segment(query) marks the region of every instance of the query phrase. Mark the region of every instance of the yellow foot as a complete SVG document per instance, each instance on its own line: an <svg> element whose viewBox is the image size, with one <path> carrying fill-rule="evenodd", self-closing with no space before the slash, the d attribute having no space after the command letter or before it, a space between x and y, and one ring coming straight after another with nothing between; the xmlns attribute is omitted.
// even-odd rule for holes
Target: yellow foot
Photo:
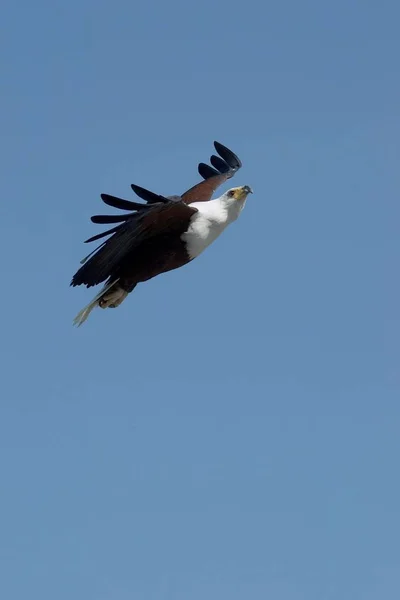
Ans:
<svg viewBox="0 0 400 600"><path fill-rule="evenodd" d="M102 297L99 301L99 306L104 309L107 308L115 308L119 306L125 299L129 293L120 288L115 289L111 290Z"/></svg>

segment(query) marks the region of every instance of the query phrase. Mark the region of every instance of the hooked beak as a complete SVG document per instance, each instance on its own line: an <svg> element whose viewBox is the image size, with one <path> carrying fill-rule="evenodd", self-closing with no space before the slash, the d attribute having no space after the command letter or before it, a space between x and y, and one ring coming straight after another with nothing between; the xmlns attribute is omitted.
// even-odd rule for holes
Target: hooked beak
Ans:
<svg viewBox="0 0 400 600"><path fill-rule="evenodd" d="M253 193L253 189L249 186L245 185L243 189L244 189L244 190L247 194L251 194Z"/></svg>

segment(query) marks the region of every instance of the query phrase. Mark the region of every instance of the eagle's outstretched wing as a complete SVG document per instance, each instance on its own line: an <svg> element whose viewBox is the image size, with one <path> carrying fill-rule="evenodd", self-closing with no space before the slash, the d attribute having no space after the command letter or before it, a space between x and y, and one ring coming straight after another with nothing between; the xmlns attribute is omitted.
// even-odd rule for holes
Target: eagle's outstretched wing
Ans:
<svg viewBox="0 0 400 600"><path fill-rule="evenodd" d="M194 202L209 201L216 190L229 179L233 177L242 166L240 159L230 150L220 143L215 141L214 146L219 156L212 155L210 159L212 167L202 162L198 166L199 173L205 180L197 184L182 194L181 199L187 204Z"/></svg>
<svg viewBox="0 0 400 600"><path fill-rule="evenodd" d="M107 236L111 236L81 261L82 266L74 275L71 282L73 286L84 284L89 287L105 281L126 255L139 245L144 238L173 231L174 227L182 228L182 224L189 223L191 217L196 210L188 206L192 202L209 201L216 189L233 176L242 166L240 159L230 150L218 142L214 142L214 147L219 156L212 155L210 161L212 166L202 163L198 165L199 174L203 177L203 181L197 184L179 196L162 196L134 184L130 186L138 197L145 201L146 204L123 199L107 194L101 194L102 201L109 206L121 210L130 211L120 215L94 215L90 218L94 224L119 224L114 227L87 239L84 243L89 243Z"/></svg>
<svg viewBox="0 0 400 600"><path fill-rule="evenodd" d="M103 282L115 272L126 257L135 250L140 251L140 244L154 237L168 235L185 231L189 226L190 219L198 209L188 206L182 202L163 201L154 205L150 209L127 215L124 223L119 226L117 230L110 230L103 235L113 231L113 235L101 245L82 262L84 263L72 278L71 285L75 286L85 284L88 288Z"/></svg>
<svg viewBox="0 0 400 600"><path fill-rule="evenodd" d="M129 211L144 211L149 208L149 205L168 202L169 201L182 201L186 204L193 202L206 201L210 200L217 188L235 175L235 174L242 166L240 159L230 150L219 142L215 141L214 146L219 156L213 155L209 158L212 166L204 163L199 163L198 168L198 172L204 179L181 195L176 195L164 197L132 183L131 187L135 194L147 203L146 205L140 203L122 199L108 194L100 194L104 203L117 209ZM133 213L129 215L96 215L91 218L92 222L101 224L122 222L133 217ZM115 228L109 232L105 232L85 242L93 241L113 232Z"/></svg>

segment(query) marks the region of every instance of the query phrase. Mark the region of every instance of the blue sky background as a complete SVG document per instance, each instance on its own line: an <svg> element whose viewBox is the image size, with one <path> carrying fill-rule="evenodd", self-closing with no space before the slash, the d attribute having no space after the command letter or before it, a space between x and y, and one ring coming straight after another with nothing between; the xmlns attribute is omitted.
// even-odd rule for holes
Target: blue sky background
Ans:
<svg viewBox="0 0 400 600"><path fill-rule="evenodd" d="M0 593L4 599L83 600L265 600L389 600L400 597L399 370L399 152L400 148L399 5L394 1L278 2L126 2L42 0L6 3L1 20L1 190L2 300L0 439ZM215 138L239 153L244 165L234 184L250 184L255 190L239 220L194 264L141 285L117 311L95 311L79 331L71 327L74 314L95 295L93 290L69 288L70 279L88 249L82 241L100 230L88 218L101 210L100 192L134 198L129 186L134 182L164 194L180 193L197 181L197 162L209 159Z"/></svg>

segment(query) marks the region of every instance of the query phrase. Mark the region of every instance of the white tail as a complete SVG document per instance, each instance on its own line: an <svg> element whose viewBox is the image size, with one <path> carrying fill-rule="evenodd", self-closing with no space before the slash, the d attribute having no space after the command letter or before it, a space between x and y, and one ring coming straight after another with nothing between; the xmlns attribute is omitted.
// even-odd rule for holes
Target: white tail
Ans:
<svg viewBox="0 0 400 600"><path fill-rule="evenodd" d="M78 327L82 325L87 319L92 310L98 305L99 301L106 292L108 291L117 283L118 279L103 287L93 300L78 313L74 319L73 324Z"/></svg>

